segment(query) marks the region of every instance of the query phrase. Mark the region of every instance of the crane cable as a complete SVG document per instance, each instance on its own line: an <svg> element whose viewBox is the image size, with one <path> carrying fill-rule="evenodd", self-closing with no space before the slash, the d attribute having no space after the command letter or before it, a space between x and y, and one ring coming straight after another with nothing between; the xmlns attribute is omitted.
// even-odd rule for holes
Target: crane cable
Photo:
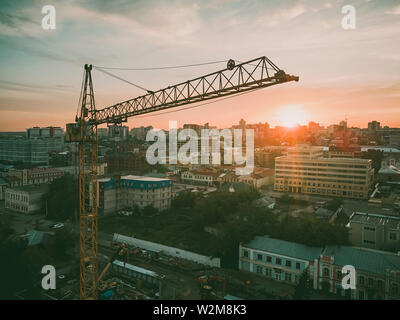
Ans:
<svg viewBox="0 0 400 320"><path fill-rule="evenodd" d="M119 80L129 84L135 86L135 87L145 91L150 94L154 93L154 92L143 87L137 84L131 82L104 69L113 70L125 70L144 71L155 70L172 69L192 67L208 65L222 63L230 61L228 60L221 60L219 61L207 62L203 63L191 64L186 65L168 66L159 67L139 68L133 68L111 67L107 67L93 66L93 68ZM266 67L267 69L277 71L272 68ZM262 66L257 66L252 64L252 66L261 68L260 67ZM238 61L236 62L243 63L243 62L239 60L235 60Z"/></svg>
<svg viewBox="0 0 400 320"><path fill-rule="evenodd" d="M184 65L170 66L155 67L143 68L131 68L111 67L93 66L96 70L100 71L108 75L124 82L132 85L151 94L154 92L152 91L144 88L139 85L138 85L127 80L108 71L106 71L106 69L111 70L125 70L142 71L157 70L170 69L183 68L201 66L222 63L229 61L227 60L219 60L221 61L217 61L202 63Z"/></svg>
<svg viewBox="0 0 400 320"><path fill-rule="evenodd" d="M99 67L93 66L96 70L100 71L110 76L127 83L147 92L148 93L153 93L153 91L146 89L142 87L141 86L131 82L116 75L107 71L106 71Z"/></svg>
<svg viewBox="0 0 400 320"><path fill-rule="evenodd" d="M103 69L125 70L142 71L158 70L169 69L183 68L201 66L221 63L228 62L228 60L222 60L218 61L208 62L203 63L191 64L186 65L168 66L155 67L139 68L132 68L112 67L106 67L94 66L92 67Z"/></svg>

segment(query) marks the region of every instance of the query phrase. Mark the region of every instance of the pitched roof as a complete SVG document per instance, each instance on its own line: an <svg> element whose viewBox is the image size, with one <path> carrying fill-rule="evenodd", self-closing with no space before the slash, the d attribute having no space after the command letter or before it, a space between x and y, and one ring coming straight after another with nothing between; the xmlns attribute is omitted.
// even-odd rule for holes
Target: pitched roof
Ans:
<svg viewBox="0 0 400 320"><path fill-rule="evenodd" d="M256 236L252 241L242 246L249 248L273 253L289 257L292 257L304 260L312 261L318 257L322 251L322 247L312 247L292 242L271 238L267 236Z"/></svg>
<svg viewBox="0 0 400 320"><path fill-rule="evenodd" d="M44 242L46 235L45 233L40 231L34 230L30 230L27 234L29 238L28 239L28 246L32 246L37 245Z"/></svg>
<svg viewBox="0 0 400 320"><path fill-rule="evenodd" d="M384 274L387 269L394 270L400 270L400 256L394 253L363 248L344 246L327 246L324 250L322 254L329 257L334 256L334 264L342 266L347 265L353 265L356 270L369 272L377 274Z"/></svg>

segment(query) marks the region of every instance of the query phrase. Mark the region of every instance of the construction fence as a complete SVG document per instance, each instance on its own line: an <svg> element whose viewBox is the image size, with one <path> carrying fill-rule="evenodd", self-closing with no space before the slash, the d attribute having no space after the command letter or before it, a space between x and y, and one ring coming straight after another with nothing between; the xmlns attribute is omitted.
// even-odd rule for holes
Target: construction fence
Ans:
<svg viewBox="0 0 400 320"><path fill-rule="evenodd" d="M154 252L159 252L172 257L188 260L194 262L212 267L220 268L220 258L213 257L209 257L195 253L189 251L152 242L131 237L130 237L115 233L113 239L114 242L121 243L125 243L128 245Z"/></svg>

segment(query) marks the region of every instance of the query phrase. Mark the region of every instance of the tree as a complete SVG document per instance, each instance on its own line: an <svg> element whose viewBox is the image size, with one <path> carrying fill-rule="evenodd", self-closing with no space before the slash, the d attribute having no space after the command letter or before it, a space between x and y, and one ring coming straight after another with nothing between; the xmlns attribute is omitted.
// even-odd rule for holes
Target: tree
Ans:
<svg viewBox="0 0 400 320"><path fill-rule="evenodd" d="M336 218L334 223L338 225L347 225L348 221L349 223L349 218L343 211L342 209L341 211L339 211Z"/></svg>
<svg viewBox="0 0 400 320"><path fill-rule="evenodd" d="M10 227L5 224L1 222L0 223L0 244L4 242L8 237L14 233L14 230L10 228Z"/></svg>
<svg viewBox="0 0 400 320"><path fill-rule="evenodd" d="M339 198L336 198L329 201L326 206L327 209L332 211L336 212L336 211L343 203L343 199Z"/></svg>
<svg viewBox="0 0 400 320"><path fill-rule="evenodd" d="M176 209L189 208L193 208L195 204L196 200L196 196L193 192L189 191L185 191L181 193L172 200L172 202L171 206Z"/></svg>
<svg viewBox="0 0 400 320"><path fill-rule="evenodd" d="M26 241L19 239L12 239L1 242L0 245L0 261L1 259L0 268L0 299L15 299L14 294L20 290L30 287L33 283L33 278L29 263L25 257L24 254L26 247Z"/></svg>
<svg viewBox="0 0 400 320"><path fill-rule="evenodd" d="M50 185L49 190L42 198L45 207L47 203L47 211L48 213L47 218L52 219L65 221L65 220L74 218L74 214L75 208L79 208L78 191L78 186L77 181L70 173L52 181Z"/></svg>
<svg viewBox="0 0 400 320"><path fill-rule="evenodd" d="M363 159L368 159L372 160L372 167L374 168L375 174L377 174L381 168L381 164L383 156L383 151L379 150L372 149L368 149L366 152L362 152L361 157Z"/></svg>
<svg viewBox="0 0 400 320"><path fill-rule="evenodd" d="M311 293L311 289L309 283L310 282L308 269L304 270L299 279L299 281L295 288L295 291L293 295L293 299L298 300L306 300L310 299Z"/></svg>
<svg viewBox="0 0 400 320"><path fill-rule="evenodd" d="M158 210L151 205L148 205L143 208L142 212L144 216L152 216L158 213Z"/></svg>
<svg viewBox="0 0 400 320"><path fill-rule="evenodd" d="M75 238L73 233L72 230L69 230L64 228L62 229L57 231L54 237L54 244L52 248L52 256L53 256L59 259L64 259L67 255L67 251L73 247L75 243Z"/></svg>

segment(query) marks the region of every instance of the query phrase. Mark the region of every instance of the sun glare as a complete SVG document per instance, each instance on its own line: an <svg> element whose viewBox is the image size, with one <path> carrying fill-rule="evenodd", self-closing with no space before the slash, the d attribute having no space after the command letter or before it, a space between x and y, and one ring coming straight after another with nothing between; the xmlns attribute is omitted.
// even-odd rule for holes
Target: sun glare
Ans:
<svg viewBox="0 0 400 320"><path fill-rule="evenodd" d="M277 115L276 117L279 125L287 127L293 127L299 124L307 124L309 120L308 118L309 118L307 113L302 106L303 105L287 105L289 106L284 106L279 108L277 111Z"/></svg>

